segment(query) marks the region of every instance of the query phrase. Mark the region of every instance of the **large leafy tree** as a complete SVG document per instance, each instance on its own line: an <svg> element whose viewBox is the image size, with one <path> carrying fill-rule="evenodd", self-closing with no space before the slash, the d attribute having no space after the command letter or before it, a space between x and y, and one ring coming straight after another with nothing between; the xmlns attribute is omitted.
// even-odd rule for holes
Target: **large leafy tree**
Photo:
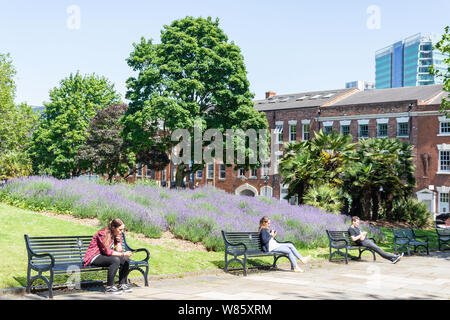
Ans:
<svg viewBox="0 0 450 320"><path fill-rule="evenodd" d="M415 186L415 167L412 161L413 157L411 150L414 146L394 138L388 139L371 138L369 139L361 139L356 150L356 154L358 161L354 162L346 171L343 177L344 181L343 188L352 198L352 206L350 212L351 215L359 215L364 219L378 220L380 211L380 203L385 210L386 218L392 220L392 210L393 202L399 198L406 198L410 196Z"/></svg>
<svg viewBox="0 0 450 320"><path fill-rule="evenodd" d="M33 170L37 173L46 173L58 178L64 178L80 175L80 168L76 160L78 149L84 144L92 118L101 110L109 105L120 102L120 95L115 91L114 86L106 78L95 75L82 75L78 73L71 74L60 82L59 86L54 88L50 92L50 102L44 103L45 107L41 117L41 122L38 128L33 134L33 141L30 149L33 162Z"/></svg>
<svg viewBox="0 0 450 320"><path fill-rule="evenodd" d="M0 151L0 179L5 180L14 177L28 175L31 171L31 164L26 149L29 145L31 132L37 125L38 117L26 103L22 103L18 105L14 103L16 87L14 79L16 72L9 54L0 54Z"/></svg>
<svg viewBox="0 0 450 320"><path fill-rule="evenodd" d="M327 135L323 130L319 130L314 139L287 144L284 156L280 161L280 173L283 178L283 184L289 185L287 199L297 195L299 204L303 204L303 199L304 195L311 187L326 184L336 187L342 184L341 175L351 163L354 157L354 150L355 144L351 144L351 135L343 135L334 131Z"/></svg>
<svg viewBox="0 0 450 320"><path fill-rule="evenodd" d="M446 71L437 69L433 65L430 69L430 73L443 79L444 86L443 88L445 92L450 92L450 32L449 34L450 29L448 25L440 41L436 43L435 48L439 50L445 57L443 60L447 67ZM448 117L448 113L450 110L450 102L447 97L443 97L441 105L441 111L445 113Z"/></svg>
<svg viewBox="0 0 450 320"><path fill-rule="evenodd" d="M254 109L243 57L238 46L228 40L227 36L219 26L219 20L187 17L173 22L169 25L165 25L161 33L161 43L155 44L150 40L141 39L140 43L134 44L134 49L127 60L129 66L137 73L136 77L129 78L127 82L128 90L126 96L130 101L128 112L124 120L125 128L124 133L126 138L132 141L136 151L154 146L160 150L169 152L179 143L171 141L172 133L177 129L187 129L193 142L196 123L203 134L209 128L214 128L224 133L226 129L267 129L268 125L264 114ZM203 161L190 166L185 163L177 166L177 185L181 185L184 177L206 165Z"/></svg>

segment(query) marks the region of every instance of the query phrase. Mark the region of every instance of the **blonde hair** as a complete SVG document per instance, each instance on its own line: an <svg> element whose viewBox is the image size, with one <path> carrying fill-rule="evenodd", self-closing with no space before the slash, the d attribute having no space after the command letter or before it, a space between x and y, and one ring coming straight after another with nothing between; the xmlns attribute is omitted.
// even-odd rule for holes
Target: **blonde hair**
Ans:
<svg viewBox="0 0 450 320"><path fill-rule="evenodd" d="M261 232L262 228L263 230L263 225L269 221L270 221L270 218L267 216L265 216L260 219L258 232Z"/></svg>

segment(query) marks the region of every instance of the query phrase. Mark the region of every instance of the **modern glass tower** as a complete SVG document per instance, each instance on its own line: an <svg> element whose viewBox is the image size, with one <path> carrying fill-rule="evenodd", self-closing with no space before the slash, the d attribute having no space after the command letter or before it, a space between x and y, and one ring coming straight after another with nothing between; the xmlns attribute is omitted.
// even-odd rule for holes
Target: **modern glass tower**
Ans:
<svg viewBox="0 0 450 320"><path fill-rule="evenodd" d="M443 83L441 79L429 74L429 69L431 65L435 65L435 68L445 72L447 69L443 63L444 55L437 50L433 50L433 46L439 40L435 37L431 36L423 36L419 33L382 49L378 50L375 54L375 85L376 89L417 86Z"/></svg>

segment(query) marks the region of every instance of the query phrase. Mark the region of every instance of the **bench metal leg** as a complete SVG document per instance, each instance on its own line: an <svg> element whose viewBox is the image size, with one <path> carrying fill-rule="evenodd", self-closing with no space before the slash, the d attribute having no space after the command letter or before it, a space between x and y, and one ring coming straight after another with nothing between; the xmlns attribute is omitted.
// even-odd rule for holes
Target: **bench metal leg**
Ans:
<svg viewBox="0 0 450 320"><path fill-rule="evenodd" d="M130 268L128 274L132 273L131 272L131 271L136 270L142 273L142 274L144 278L144 284L147 288L149 285L148 278L149 266L145 266L145 271L140 267L134 267ZM127 276L128 278L128 275Z"/></svg>
<svg viewBox="0 0 450 320"><path fill-rule="evenodd" d="M48 286L49 294L49 298L52 299L53 297L53 292L52 287L54 275L54 273L51 269L50 271L50 279L42 275L42 272L38 272L38 275L35 276L28 280L26 290L27 293L31 293L31 288L34 281L38 279L42 279L46 284ZM27 278L28 276L28 271L27 273Z"/></svg>

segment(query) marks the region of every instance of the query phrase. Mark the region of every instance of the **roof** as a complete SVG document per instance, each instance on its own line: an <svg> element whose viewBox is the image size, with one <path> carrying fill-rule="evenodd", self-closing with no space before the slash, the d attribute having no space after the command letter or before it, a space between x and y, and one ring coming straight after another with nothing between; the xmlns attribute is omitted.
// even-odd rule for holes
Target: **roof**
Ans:
<svg viewBox="0 0 450 320"><path fill-rule="evenodd" d="M270 97L267 99L254 101L255 108L259 111L279 110L286 109L293 109L311 107L318 107L331 102L337 98L341 98L347 94L358 90L354 88L349 88L345 89L328 90L305 92L293 94L277 95Z"/></svg>
<svg viewBox="0 0 450 320"><path fill-rule="evenodd" d="M343 98L338 101L328 104L331 106L337 106L359 104L364 104L388 102L405 101L416 101L419 103L425 103L429 104L428 100L432 99L434 100L438 94L442 96L443 88L443 84L432 85L408 87L368 90L356 92L356 93Z"/></svg>

